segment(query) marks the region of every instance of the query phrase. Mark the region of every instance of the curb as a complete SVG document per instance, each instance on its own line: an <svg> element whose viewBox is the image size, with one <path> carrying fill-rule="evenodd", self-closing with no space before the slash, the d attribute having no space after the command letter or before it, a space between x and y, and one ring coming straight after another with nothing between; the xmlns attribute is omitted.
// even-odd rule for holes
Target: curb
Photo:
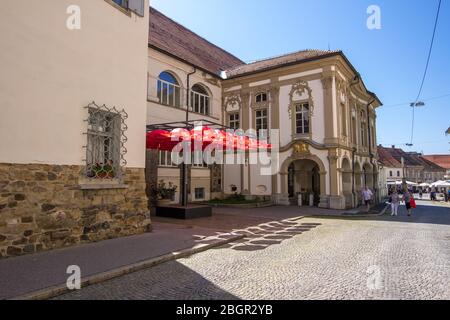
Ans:
<svg viewBox="0 0 450 320"><path fill-rule="evenodd" d="M142 270L167 262L190 256L194 254L209 250L215 247L219 247L228 243L238 240L243 239L246 235L233 235L231 238L220 240L216 242L208 244L200 244L190 248L179 251L175 251L155 258L153 258L129 265L101 273L90 276L80 282L82 288L95 284L96 284L131 273ZM55 286L29 293L18 297L9 298L9 300L45 300L73 291L68 289L66 285L61 285Z"/></svg>
<svg viewBox="0 0 450 320"><path fill-rule="evenodd" d="M327 215L321 214L323 215L305 215L305 217L312 217L310 218L319 217L328 217L333 218L337 217L342 218L361 218L372 217L376 217L384 215L389 206L389 204L387 204L379 213L375 214L346 214L348 215L342 214L334 214Z"/></svg>

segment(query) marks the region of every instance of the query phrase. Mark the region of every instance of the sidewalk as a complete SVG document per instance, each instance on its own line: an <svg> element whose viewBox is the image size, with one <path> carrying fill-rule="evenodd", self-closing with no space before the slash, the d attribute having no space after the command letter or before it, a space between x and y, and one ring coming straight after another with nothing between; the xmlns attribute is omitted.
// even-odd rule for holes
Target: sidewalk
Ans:
<svg viewBox="0 0 450 320"><path fill-rule="evenodd" d="M231 208L214 208L212 217L189 220L181 220L152 217L153 232L136 236L121 238L18 257L0 260L0 299L20 298L25 299L38 298L43 299L67 292L65 284L69 276L66 272L68 266L75 265L80 266L83 285L93 284L172 260L191 255L195 253L228 244L236 246L236 250L250 250L263 249L270 241L258 238L276 237L280 242L281 236L288 238L308 230L312 227L298 219L309 216L343 216L346 210L333 210L310 207L274 207L241 209ZM253 243L241 244L244 238L253 239Z"/></svg>
<svg viewBox="0 0 450 320"><path fill-rule="evenodd" d="M65 284L69 276L66 272L68 266L75 265L80 266L82 280L89 279L90 283L121 275L159 263L185 256L233 241L242 238L242 236L225 233L215 229L164 223L153 221L154 232L150 233L105 241L18 257L0 260L0 299L8 299L17 298L46 289L38 295L44 299L51 291L60 292L65 288ZM38 297L33 295L24 298Z"/></svg>

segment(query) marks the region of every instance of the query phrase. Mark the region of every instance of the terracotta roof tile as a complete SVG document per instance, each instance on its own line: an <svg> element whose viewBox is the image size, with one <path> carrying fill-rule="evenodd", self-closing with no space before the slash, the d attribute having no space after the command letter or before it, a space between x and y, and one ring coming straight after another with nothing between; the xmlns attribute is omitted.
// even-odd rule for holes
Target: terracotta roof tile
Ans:
<svg viewBox="0 0 450 320"><path fill-rule="evenodd" d="M388 167L400 168L401 166L401 162L395 159L390 153L388 148L385 148L379 145L377 149L380 163L385 166Z"/></svg>
<svg viewBox="0 0 450 320"><path fill-rule="evenodd" d="M422 157L446 169L450 169L450 155L425 155Z"/></svg>
<svg viewBox="0 0 450 320"><path fill-rule="evenodd" d="M221 70L226 70L244 64L240 59L220 48L169 18L153 8L150 8L150 14L149 45L154 47L198 67L218 76Z"/></svg>
<svg viewBox="0 0 450 320"><path fill-rule="evenodd" d="M242 65L226 70L227 77L230 78L250 73L257 72L282 66L287 64L305 61L310 59L322 57L342 52L338 50L334 51L311 49L307 49L309 50L304 50L267 59L261 60L251 63Z"/></svg>

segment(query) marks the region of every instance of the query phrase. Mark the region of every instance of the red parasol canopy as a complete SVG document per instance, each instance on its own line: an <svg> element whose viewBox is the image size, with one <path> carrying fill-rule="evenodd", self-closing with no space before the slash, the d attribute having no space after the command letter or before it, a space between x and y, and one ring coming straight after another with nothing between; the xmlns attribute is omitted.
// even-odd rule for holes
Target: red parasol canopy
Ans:
<svg viewBox="0 0 450 320"><path fill-rule="evenodd" d="M253 138L240 134L232 133L216 129L212 129L206 126L197 127L190 131L183 129L175 129L170 132L165 130L155 130L147 133L147 149L154 149L168 151L172 151L175 146L180 142L190 140L192 149L194 149L196 145L201 143L202 150L203 150L212 143L216 143L216 148L238 150L248 150L271 149L271 145Z"/></svg>

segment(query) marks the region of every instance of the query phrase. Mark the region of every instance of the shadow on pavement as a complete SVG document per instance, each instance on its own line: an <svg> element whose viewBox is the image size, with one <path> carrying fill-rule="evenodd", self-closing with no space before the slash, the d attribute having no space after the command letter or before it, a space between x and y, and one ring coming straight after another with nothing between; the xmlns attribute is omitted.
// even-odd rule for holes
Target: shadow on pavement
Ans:
<svg viewBox="0 0 450 320"><path fill-rule="evenodd" d="M109 280L105 282L89 286L77 291L56 297L54 300L147 300L203 300L207 299L228 300L239 300L239 298L219 287L201 275L182 264L177 261L172 261L164 264Z"/></svg>

